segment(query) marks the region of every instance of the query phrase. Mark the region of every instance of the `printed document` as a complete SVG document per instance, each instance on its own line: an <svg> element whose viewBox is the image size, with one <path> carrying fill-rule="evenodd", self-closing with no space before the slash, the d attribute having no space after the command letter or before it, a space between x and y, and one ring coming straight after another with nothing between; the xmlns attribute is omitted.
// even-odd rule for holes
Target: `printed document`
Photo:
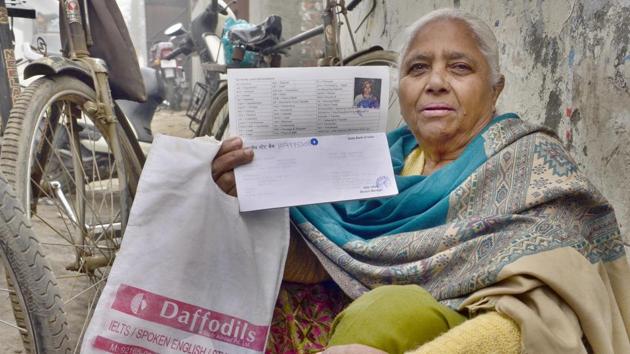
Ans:
<svg viewBox="0 0 630 354"><path fill-rule="evenodd" d="M385 132L389 97L389 68L381 66L346 67L228 69L228 87L231 135L242 136L245 145L254 149L254 161L235 170L238 198L241 211L246 211L348 200L362 199L394 195L398 193L395 181Z"/></svg>

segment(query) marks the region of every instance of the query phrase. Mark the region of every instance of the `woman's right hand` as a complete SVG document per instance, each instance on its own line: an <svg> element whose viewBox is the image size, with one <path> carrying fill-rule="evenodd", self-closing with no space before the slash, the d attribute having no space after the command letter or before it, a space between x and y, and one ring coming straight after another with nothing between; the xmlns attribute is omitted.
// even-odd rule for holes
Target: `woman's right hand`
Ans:
<svg viewBox="0 0 630 354"><path fill-rule="evenodd" d="M215 182L224 192L232 196L236 196L236 189L234 172L234 168L249 163L253 160L254 154L253 150L250 148L243 149L243 140L239 137L232 137L223 141L219 150L212 163L212 175Z"/></svg>

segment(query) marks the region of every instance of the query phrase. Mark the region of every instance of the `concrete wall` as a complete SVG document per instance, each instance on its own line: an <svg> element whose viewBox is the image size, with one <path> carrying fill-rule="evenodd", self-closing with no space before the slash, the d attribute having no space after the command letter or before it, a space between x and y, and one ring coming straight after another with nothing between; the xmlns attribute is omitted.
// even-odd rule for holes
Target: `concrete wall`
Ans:
<svg viewBox="0 0 630 354"><path fill-rule="evenodd" d="M417 0L396 1L386 0L374 0L378 6L358 32L358 41L360 48L378 44L390 49L398 49L404 38L404 29L415 20L431 10L444 7L458 7L475 14L492 26L500 44L501 65L507 84L498 107L502 112L515 111L527 120L546 125L556 131L581 168L591 180L612 203L626 240L630 238L630 0L551 0L543 1L509 0L503 1ZM372 6L373 0L364 0L351 15L350 22L356 26ZM344 48L351 48L347 39Z"/></svg>

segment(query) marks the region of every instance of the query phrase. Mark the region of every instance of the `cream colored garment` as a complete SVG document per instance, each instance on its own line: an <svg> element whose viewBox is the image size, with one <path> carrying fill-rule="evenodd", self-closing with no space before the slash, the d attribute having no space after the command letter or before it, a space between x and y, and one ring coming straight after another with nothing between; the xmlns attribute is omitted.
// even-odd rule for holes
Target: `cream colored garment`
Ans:
<svg viewBox="0 0 630 354"><path fill-rule="evenodd" d="M521 344L519 328L514 321L494 311L482 314L455 327L430 342L423 345L417 349L406 353L408 354L481 354L488 353L517 354L521 352Z"/></svg>
<svg viewBox="0 0 630 354"><path fill-rule="evenodd" d="M473 293L461 306L474 313L481 310L494 310L511 318L519 325L521 332L523 353L588 353L582 341L584 335L594 353L630 353L630 269L626 256L611 262L592 264L573 248L566 247L524 257L506 266L499 274L496 284Z"/></svg>

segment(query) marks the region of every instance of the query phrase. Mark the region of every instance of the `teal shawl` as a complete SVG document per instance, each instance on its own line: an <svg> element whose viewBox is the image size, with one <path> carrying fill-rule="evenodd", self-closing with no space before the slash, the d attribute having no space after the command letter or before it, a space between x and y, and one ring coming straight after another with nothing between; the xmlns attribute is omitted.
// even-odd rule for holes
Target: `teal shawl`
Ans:
<svg viewBox="0 0 630 354"><path fill-rule="evenodd" d="M495 118L468 146L458 159L427 177L413 176L396 178L400 194L394 197L291 208L291 216L307 243L332 277L350 297L355 298L372 288L386 284L418 284L430 292L436 299L456 309L467 295L495 283L500 270L522 257L564 247L572 247L591 263L612 261L624 256L625 252L612 207L579 171L575 163L551 131L524 122L512 113ZM401 171L405 157L416 145L415 139L405 127L390 133L389 140L394 168L397 174Z"/></svg>
<svg viewBox="0 0 630 354"><path fill-rule="evenodd" d="M311 205L291 208L291 216L294 222L299 224L309 221L339 247L350 241L371 239L375 237L425 229L445 224L449 205L449 195L456 188L482 164L487 160L483 133L496 124L508 118L518 119L517 114L509 113L494 118L469 144L458 159L429 176L400 176L406 156L418 145L415 137L406 126L396 129L388 134L388 142L399 194L395 196L386 198Z"/></svg>

